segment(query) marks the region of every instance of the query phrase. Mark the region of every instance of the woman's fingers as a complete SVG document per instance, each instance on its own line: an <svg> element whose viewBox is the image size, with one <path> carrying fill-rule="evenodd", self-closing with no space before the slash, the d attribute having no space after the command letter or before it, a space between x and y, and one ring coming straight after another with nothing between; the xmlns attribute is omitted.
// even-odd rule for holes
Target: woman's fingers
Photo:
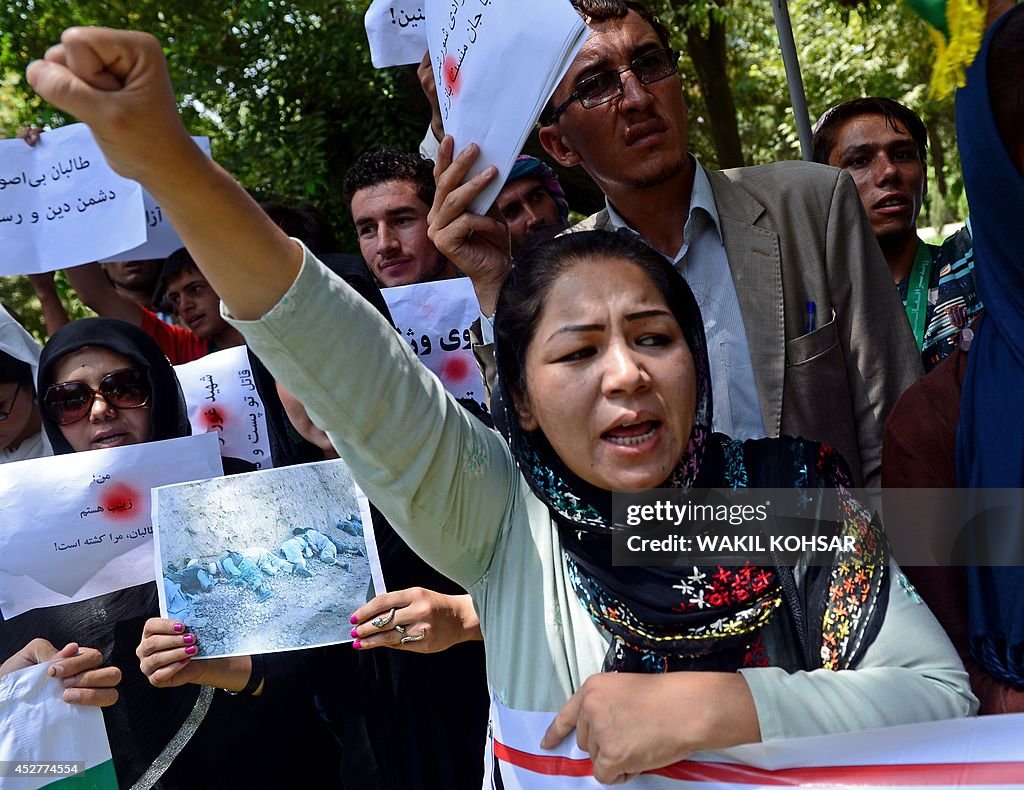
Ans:
<svg viewBox="0 0 1024 790"><path fill-rule="evenodd" d="M198 652L197 637L191 633L183 633L185 626L182 622L161 618L150 618L144 626L143 637L136 651L142 671L154 686L178 685L187 681L180 674ZM203 671L200 667L187 672L189 678L197 676Z"/></svg>
<svg viewBox="0 0 1024 790"><path fill-rule="evenodd" d="M102 662L102 654L94 648L83 648L74 643L70 643L57 654L62 658L50 667L49 674L54 677L67 678L100 666Z"/></svg>
<svg viewBox="0 0 1024 790"><path fill-rule="evenodd" d="M542 738L540 745L542 749L553 749L563 741L576 727L582 698L580 692L575 692L557 714ZM580 748L586 749L581 743Z"/></svg>

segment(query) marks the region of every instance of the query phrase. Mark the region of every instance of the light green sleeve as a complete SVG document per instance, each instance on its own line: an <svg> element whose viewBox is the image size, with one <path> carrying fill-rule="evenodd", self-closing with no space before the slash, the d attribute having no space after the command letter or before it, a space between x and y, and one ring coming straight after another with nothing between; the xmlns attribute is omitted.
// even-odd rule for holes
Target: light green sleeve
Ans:
<svg viewBox="0 0 1024 790"><path fill-rule="evenodd" d="M823 669L807 672L788 673L780 668L754 668L740 670L753 695L763 741L767 741L962 717L976 713L978 704L970 689L967 673L944 631L897 566L893 562L888 604L882 628L855 670L834 671Z"/></svg>
<svg viewBox="0 0 1024 790"><path fill-rule="evenodd" d="M467 413L420 362L385 319L356 292L307 252L295 282L278 303L258 321L240 321L224 314L277 379L305 405L314 423L324 429L366 494L417 554L445 575L468 588L488 570L519 477L504 439Z"/></svg>

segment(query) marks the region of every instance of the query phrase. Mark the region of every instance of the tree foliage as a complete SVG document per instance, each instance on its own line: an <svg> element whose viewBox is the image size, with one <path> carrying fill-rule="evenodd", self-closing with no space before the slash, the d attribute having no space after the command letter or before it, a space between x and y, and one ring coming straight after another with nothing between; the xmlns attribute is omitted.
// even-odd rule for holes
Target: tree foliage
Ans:
<svg viewBox="0 0 1024 790"><path fill-rule="evenodd" d="M96 24L147 30L163 42L185 122L192 133L211 135L214 156L258 198L312 203L326 212L349 250L355 247L339 184L346 170L362 150L385 143L413 149L425 130L429 113L412 67L377 71L371 67L362 18L369 0L239 0L233 4L196 0L186 4L147 0L0 0L0 134L10 137L22 123L56 126L70 121L37 98L24 82L24 69L71 25ZM690 110L691 149L709 166L755 164L801 156L771 9L763 0L652 0L651 4L672 31L673 44L683 52L683 84ZM788 0L810 111L816 117L835 102L861 95L885 95L903 102L923 115L931 136L934 168L931 174L930 218L935 222L963 213L962 184L955 152L952 104L929 102L925 91L931 48L923 24L900 3L864 0L853 7L839 0ZM569 189L579 208L589 209L600 196L572 181ZM27 294L0 282L0 296L18 304ZM535 136L528 149L538 153Z"/></svg>

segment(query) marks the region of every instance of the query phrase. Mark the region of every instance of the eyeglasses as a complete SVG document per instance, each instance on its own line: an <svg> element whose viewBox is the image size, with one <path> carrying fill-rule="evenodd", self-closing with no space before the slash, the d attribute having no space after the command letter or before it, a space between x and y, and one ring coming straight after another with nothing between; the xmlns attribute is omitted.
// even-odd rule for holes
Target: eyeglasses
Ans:
<svg viewBox="0 0 1024 790"><path fill-rule="evenodd" d="M646 85L662 80L678 72L679 52L666 48L648 52L636 58L626 67L620 70L610 70L599 73L578 82L573 93L561 104L541 120L546 125L553 123L563 114L574 101L579 100L584 108L589 109L607 103L623 94L622 74L630 70L642 85Z"/></svg>
<svg viewBox="0 0 1024 790"><path fill-rule="evenodd" d="M73 381L54 384L47 389L43 401L50 416L60 425L67 425L81 420L90 413L97 395L101 396L108 406L121 409L131 409L143 407L148 404L151 394L151 390L147 375L140 369L130 368L109 373L101 379L98 389L94 390L83 381Z"/></svg>
<svg viewBox="0 0 1024 790"><path fill-rule="evenodd" d="M10 416L14 408L14 405L19 395L21 382L19 381L17 384L13 394L10 399L9 403L9 407L7 411L0 411L0 422L6 421Z"/></svg>

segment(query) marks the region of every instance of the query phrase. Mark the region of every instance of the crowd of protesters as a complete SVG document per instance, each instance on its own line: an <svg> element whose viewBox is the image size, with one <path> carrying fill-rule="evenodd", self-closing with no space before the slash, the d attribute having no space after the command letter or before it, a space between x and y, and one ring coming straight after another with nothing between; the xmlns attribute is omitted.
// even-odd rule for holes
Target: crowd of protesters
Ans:
<svg viewBox="0 0 1024 790"><path fill-rule="evenodd" d="M182 788L216 764L228 786L295 781L355 788L474 788L493 773L488 705L552 714L542 747L553 748L574 730L600 781L622 781L708 748L1024 709L1024 572L1018 567L907 567L888 555L882 524L849 492L864 487L1024 487L1024 423L1010 396L1024 377L1019 216L1024 190L1024 11L992 0L986 39L957 99L958 137L971 214L967 227L935 247L920 240L916 223L927 188L927 132L918 114L888 97L854 97L829 109L814 126L813 163L787 162L723 171L706 168L688 151L687 110L667 29L637 0L573 0L590 34L540 115L539 140L550 162L521 154L507 175L490 167L467 179L479 151L472 144L457 154L436 109L420 152L380 148L363 153L341 180L360 252L345 255L315 208L256 203L222 170L194 148L176 115L158 43L143 34L76 28L28 72L39 96L91 126L112 167L156 195L186 246L165 260L94 264L67 269L68 281L99 318L68 321L48 275L32 277L51 337L41 349L10 313L0 311L0 463L155 441L191 433L173 365L245 343L265 401L275 456L283 465L343 457L371 501L375 539L387 588L352 614L351 645L195 661L196 637L178 620L161 618L155 583L0 620L0 675L52 660L68 703L102 706L120 785ZM674 568L620 567L611 562L612 490L798 488L838 494L847 514L837 527L854 545L815 565ZM379 289L468 276L480 303L473 348L489 393L490 414L445 394L397 335ZM190 568L197 579L229 578L266 601L263 573L309 574L308 557L340 565L334 542L303 528L270 553L256 545ZM601 211L576 223L554 167L582 166L607 199ZM496 178L504 182L491 213L476 216L467 207Z"/></svg>

